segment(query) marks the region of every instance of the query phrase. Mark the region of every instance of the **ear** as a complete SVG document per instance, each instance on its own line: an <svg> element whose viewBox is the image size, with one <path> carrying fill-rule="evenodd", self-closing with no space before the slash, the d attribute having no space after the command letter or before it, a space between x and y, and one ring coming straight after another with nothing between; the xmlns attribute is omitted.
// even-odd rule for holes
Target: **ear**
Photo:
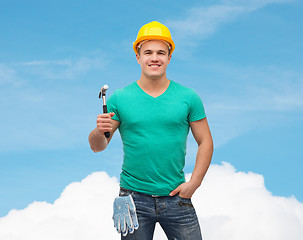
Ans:
<svg viewBox="0 0 303 240"><path fill-rule="evenodd" d="M168 56L168 59L170 63L171 58L172 58L172 54Z"/></svg>
<svg viewBox="0 0 303 240"><path fill-rule="evenodd" d="M138 54L136 54L136 57L138 64L139 62L140 55Z"/></svg>

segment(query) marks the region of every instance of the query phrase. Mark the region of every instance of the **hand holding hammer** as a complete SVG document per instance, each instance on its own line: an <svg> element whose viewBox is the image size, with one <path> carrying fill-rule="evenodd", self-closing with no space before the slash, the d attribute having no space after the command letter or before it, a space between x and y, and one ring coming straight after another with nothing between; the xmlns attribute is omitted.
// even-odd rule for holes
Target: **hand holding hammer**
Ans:
<svg viewBox="0 0 303 240"><path fill-rule="evenodd" d="M103 102L103 113L107 113L106 97L106 92L108 89L109 88L108 85L104 85L101 89L99 94L99 98L101 98L102 96ZM109 138L110 136L110 132L105 132L104 134L106 138Z"/></svg>

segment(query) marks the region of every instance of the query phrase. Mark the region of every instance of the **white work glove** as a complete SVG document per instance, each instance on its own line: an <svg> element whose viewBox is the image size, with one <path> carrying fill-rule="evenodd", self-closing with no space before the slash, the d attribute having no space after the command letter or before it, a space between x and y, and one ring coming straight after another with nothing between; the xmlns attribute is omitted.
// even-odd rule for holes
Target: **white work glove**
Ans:
<svg viewBox="0 0 303 240"><path fill-rule="evenodd" d="M116 197L113 206L114 211L113 215L114 225L119 234L121 231L123 236L126 236L128 232L131 234L135 231L134 230L139 228L139 226L137 218L135 205L133 199L131 195L126 196Z"/></svg>

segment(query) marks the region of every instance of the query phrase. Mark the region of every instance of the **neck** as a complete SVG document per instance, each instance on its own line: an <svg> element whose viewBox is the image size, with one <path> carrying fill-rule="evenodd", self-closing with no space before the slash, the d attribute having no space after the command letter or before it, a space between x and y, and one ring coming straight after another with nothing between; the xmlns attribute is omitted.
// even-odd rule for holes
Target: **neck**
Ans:
<svg viewBox="0 0 303 240"><path fill-rule="evenodd" d="M137 82L140 88L148 94L154 97L156 97L164 93L167 89L170 83L170 79L169 81L166 77L164 78L155 79L143 78L141 77Z"/></svg>
<svg viewBox="0 0 303 240"><path fill-rule="evenodd" d="M155 91L165 89L167 88L170 82L171 81L166 78L166 75L165 75L160 78L154 78L156 79L150 78L145 77L147 76L141 75L141 77L137 82L139 86L145 90Z"/></svg>

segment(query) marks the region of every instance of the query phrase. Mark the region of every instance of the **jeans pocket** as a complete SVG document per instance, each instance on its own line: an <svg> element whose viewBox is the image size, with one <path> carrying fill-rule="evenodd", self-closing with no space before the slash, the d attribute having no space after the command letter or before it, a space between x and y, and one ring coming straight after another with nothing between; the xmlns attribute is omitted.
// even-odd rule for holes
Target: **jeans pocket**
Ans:
<svg viewBox="0 0 303 240"><path fill-rule="evenodd" d="M191 201L191 198L186 198L180 197L178 194L178 198L181 200L178 201L178 205L181 206L183 206L194 207Z"/></svg>
<svg viewBox="0 0 303 240"><path fill-rule="evenodd" d="M189 201L191 201L191 198L188 198L182 197L178 194L177 196L181 199Z"/></svg>

